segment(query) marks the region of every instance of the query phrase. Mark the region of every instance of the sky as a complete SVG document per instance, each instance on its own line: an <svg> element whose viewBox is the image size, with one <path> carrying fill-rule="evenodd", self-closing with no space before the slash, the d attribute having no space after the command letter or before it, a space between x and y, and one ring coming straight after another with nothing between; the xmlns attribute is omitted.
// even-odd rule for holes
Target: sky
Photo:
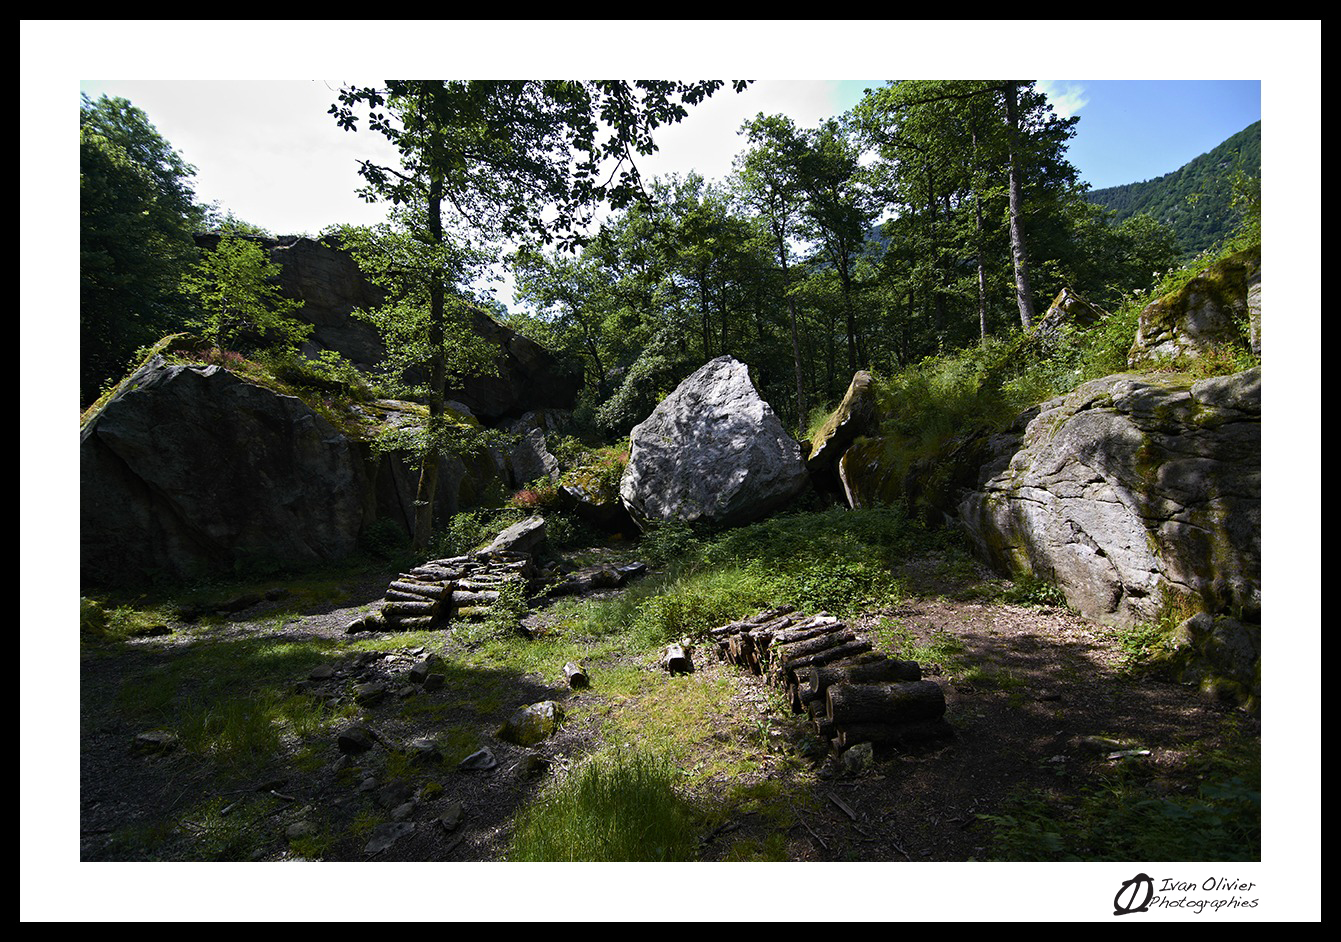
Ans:
<svg viewBox="0 0 1341 942"><path fill-rule="evenodd" d="M356 197L358 159L395 160L391 148L373 132L344 132L326 111L337 98L340 81L178 80L81 80L80 90L95 99L103 94L125 98L145 112L158 131L196 168L194 183L200 202L213 203L278 235L315 234L333 223L374 223L385 217L385 207ZM1072 81L1039 80L1060 114L1081 117L1068 156L1094 188L1141 181L1171 172L1261 118L1260 81ZM805 128L850 109L866 87L879 87L884 81L836 80L761 80L739 95L726 88L698 107L682 122L659 130L659 153L638 163L645 177L697 171L710 179L725 179L744 140L737 134L743 120L758 113L786 113Z"/></svg>
<svg viewBox="0 0 1341 942"><path fill-rule="evenodd" d="M1319 500L1321 21L326 21L20 21L20 170L21 704L42 703L40 717L22 710L21 919L294 918L293 900L311 903L300 917L320 921L348 910L333 903L330 888L356 870L363 918L540 918L577 907L587 918L745 918L739 911L716 910L705 888L724 872L671 866L548 868L528 888L528 906L501 902L497 868L388 866L334 871L324 867L250 868L84 865L77 863L77 697L51 689L52 669L78 661L74 617L54 619L35 586L47 585L46 562L70 557L77 523L77 454L57 406L64 388L74 414L77 382L53 389L51 374L77 375L78 251L74 99L83 80L129 98L198 169L197 193L266 228L315 232L332 222L359 222L354 161L372 136L340 133L326 112L336 85L393 75L456 78L622 77L758 79L746 96L724 91L660 137L665 162L642 167L647 175L696 168L713 177L726 171L742 117L785 108L803 125L848 108L865 80L1051 75L1058 97L1083 118L1070 157L1097 188L1166 174L1264 115L1264 268L1295 277L1268 276L1263 482L1264 683L1269 703L1264 735L1263 862L1189 868L1188 875L1257 878L1262 886L1263 909L1233 918L1319 918L1316 767L1317 662L1305 653L1319 638L1320 533ZM1106 907L1133 864L981 866L832 865L851 888L844 898L850 918L1109 919ZM733 899L776 894L777 868L732 868ZM666 886L677 887L696 908L683 914L660 909ZM1195 84L1213 80L1232 96L1192 99ZM686 138L691 135L712 140L711 155ZM160 82L163 96L129 82ZM1260 83L1260 103L1240 83ZM580 894L599 882L599 900Z"/></svg>

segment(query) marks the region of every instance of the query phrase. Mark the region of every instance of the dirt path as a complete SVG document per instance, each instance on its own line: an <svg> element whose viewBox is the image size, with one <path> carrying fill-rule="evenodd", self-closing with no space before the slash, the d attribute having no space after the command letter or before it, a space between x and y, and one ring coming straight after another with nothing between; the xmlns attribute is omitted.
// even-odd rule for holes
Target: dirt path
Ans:
<svg viewBox="0 0 1341 942"><path fill-rule="evenodd" d="M698 798L720 811L722 823L703 838L702 860L722 859L749 846L784 848L786 859L820 861L965 861L990 855L990 835L979 815L995 813L1022 790L1073 795L1127 763L1172 793L1196 788L1191 755L1220 743L1230 724L1252 721L1181 686L1126 674L1115 634L1064 611L929 596L852 620L891 652L912 643L936 656L921 658L927 676L941 683L956 737L934 748L877 753L875 764L855 775L805 754L815 746L805 720L782 710L760 681L701 652L691 683L729 685L732 706L720 736L762 736L757 766L743 777L785 779L785 819L732 805L709 783ZM601 726L590 709L532 751L501 743L490 735L514 704L569 697L562 685L537 674L489 672L440 660L449 680L440 691L406 690L404 674L426 654L388 634L378 639L376 653L332 655L344 687L380 680L388 690L380 702L356 711L385 743L401 747L447 728L475 728L498 764L486 771L461 772L439 760L426 770L408 765L399 751L378 747L364 754L342 755L328 736L305 750L283 750L274 763L220 780L216 766L180 748L156 755L131 748L146 721L125 711L125 678L153 678L200 641L270 645L318 640L340 652L346 624L381 593L370 585L347 606L283 621L267 617L264 605L208 630L183 627L170 635L84 651L81 666L81 860L288 859L304 848L327 860L490 861L506 854L513 815L555 774L601 746ZM327 689L306 679L310 666L294 666L293 689L322 696ZM369 852L370 841L378 833L395 834L388 846ZM304 846L303 828L328 837ZM507 696L488 699L480 690L507 689ZM606 665L587 663L594 676Z"/></svg>

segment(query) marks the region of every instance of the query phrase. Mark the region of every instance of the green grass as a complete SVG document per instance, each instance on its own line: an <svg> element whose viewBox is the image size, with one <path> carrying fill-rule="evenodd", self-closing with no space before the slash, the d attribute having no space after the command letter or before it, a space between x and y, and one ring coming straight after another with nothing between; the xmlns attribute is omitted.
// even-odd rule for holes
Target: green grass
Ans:
<svg viewBox="0 0 1341 942"><path fill-rule="evenodd" d="M885 617L873 628L872 635L877 642L877 649L884 651L894 658L917 661L925 670L938 667L947 675L958 680L969 671L970 667L965 660L966 649L962 642L951 633L942 629L934 629L929 638L925 641L895 618Z"/></svg>
<svg viewBox="0 0 1341 942"><path fill-rule="evenodd" d="M677 789L677 771L670 761L646 752L618 749L591 757L517 816L510 861L690 861L697 858L697 824L701 817L695 805Z"/></svg>
<svg viewBox="0 0 1341 942"><path fill-rule="evenodd" d="M1178 766L1156 778L1151 770L1141 765L1121 766L1065 796L1039 789L1018 790L997 813L977 815L988 831L991 859L1017 861L1175 861L1252 861L1261 859L1260 746L1254 737L1243 734L1231 720L1226 724L1223 745L1200 748Z"/></svg>

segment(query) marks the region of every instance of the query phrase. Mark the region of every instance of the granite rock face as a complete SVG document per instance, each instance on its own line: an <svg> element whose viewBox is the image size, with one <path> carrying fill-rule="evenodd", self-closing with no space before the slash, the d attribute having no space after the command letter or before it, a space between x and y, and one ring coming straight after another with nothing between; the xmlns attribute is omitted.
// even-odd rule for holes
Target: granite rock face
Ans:
<svg viewBox="0 0 1341 942"><path fill-rule="evenodd" d="M833 490L834 470L843 454L858 437L878 434L880 417L872 386L873 378L867 370L856 372L842 401L811 441L807 466L818 482L822 480Z"/></svg>
<svg viewBox="0 0 1341 942"><path fill-rule="evenodd" d="M280 266L279 287L285 297L305 302L294 316L315 326L304 352L315 356L323 350L335 350L367 373L386 356L381 337L372 325L349 316L354 309L373 309L384 302L384 292L366 279L350 254L337 246L305 238L288 236L277 239L257 239L267 250L272 261ZM471 330L497 347L496 375L468 378L460 388L449 390L447 396L465 405L487 425L506 416L517 416L529 410L549 408L571 409L582 381L581 371L562 361L543 347L500 324L478 309L471 309ZM219 235L198 235L196 244L208 251L218 246Z"/></svg>
<svg viewBox="0 0 1341 942"><path fill-rule="evenodd" d="M155 356L81 430L81 569L93 581L120 583L158 575L183 578L257 561L303 564L337 559L351 552L363 527L377 512L376 471L359 447L295 397L284 396L245 381L216 365L170 365Z"/></svg>
<svg viewBox="0 0 1341 942"><path fill-rule="evenodd" d="M625 506L638 525L676 520L687 522L702 521L736 525L758 519L790 502L810 485L799 444L787 435L772 408L760 397L749 378L747 366L726 355L705 364L656 407L651 415L632 430L630 460L621 480L620 495Z"/></svg>
<svg viewBox="0 0 1341 942"><path fill-rule="evenodd" d="M1260 369L1199 381L1174 374L1120 374L1085 383L1071 393L1042 404L1011 447L995 447L999 458L982 468L978 486L959 504L959 518L982 556L1004 572L1046 579L1060 586L1072 606L1091 619L1120 624L1154 619L1171 598L1184 597L1205 611L1253 620L1260 618L1260 528L1261 392Z"/></svg>

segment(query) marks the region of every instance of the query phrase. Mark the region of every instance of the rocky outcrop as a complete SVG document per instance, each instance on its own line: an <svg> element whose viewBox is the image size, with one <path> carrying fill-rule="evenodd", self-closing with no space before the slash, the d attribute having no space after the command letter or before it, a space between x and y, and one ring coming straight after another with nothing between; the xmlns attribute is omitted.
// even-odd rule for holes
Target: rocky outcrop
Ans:
<svg viewBox="0 0 1341 942"><path fill-rule="evenodd" d="M745 365L726 355L705 364L656 407L651 415L632 430L630 459L620 485L621 498L636 522L703 521L734 525L757 519L789 503L810 484L799 445L787 435L771 407L757 394Z"/></svg>
<svg viewBox="0 0 1341 942"><path fill-rule="evenodd" d="M376 513L376 470L348 438L295 397L275 394L214 365L170 365L155 356L81 429L81 563L84 576L95 581L123 583L157 575L184 578L256 562L314 563L339 558L353 550L362 528Z"/></svg>
<svg viewBox="0 0 1341 942"><path fill-rule="evenodd" d="M1071 605L1087 617L1116 624L1152 620L1180 595L1205 611L1254 620L1260 618L1260 369L1196 382L1175 374L1121 374L1085 383L1071 393L1042 404L1013 443L994 442L999 459L983 468L978 486L959 505L959 518L983 557L1008 573L1046 579L1061 587Z"/></svg>
<svg viewBox="0 0 1341 942"><path fill-rule="evenodd" d="M279 287L284 297L304 302L294 317L313 325L314 329L305 346L305 352L315 356L323 350L335 350L364 372L371 370L386 354L379 332L370 324L350 317L354 309L371 309L383 303L385 292L368 282L349 253L318 241L301 237L288 236L278 239L255 239L267 249L272 262L280 266ZM203 234L196 237L197 246L207 251L215 250L221 238L218 234Z"/></svg>
<svg viewBox="0 0 1341 942"><path fill-rule="evenodd" d="M337 246L301 237L289 236L276 239L256 239L268 250L271 260L282 268L278 284L285 297L304 301L295 318L315 325L304 352L314 356L324 350L335 350L364 372L372 370L385 357L385 348L375 327L349 316L353 309L372 309L383 302L385 293L366 279L350 255ZM471 330L499 348L495 363L497 375L470 378L458 389L448 390L449 397L460 401L487 423L532 410L550 408L571 409L582 381L581 370L563 362L535 342L496 322L476 307L471 312ZM218 246L218 234L198 235L197 244L208 251Z"/></svg>
<svg viewBox="0 0 1341 942"><path fill-rule="evenodd" d="M1079 327L1092 326L1102 320L1105 314L1070 289L1064 287L1054 299L1035 329L1040 333L1055 332L1065 325L1073 325Z"/></svg>
<svg viewBox="0 0 1341 942"><path fill-rule="evenodd" d="M812 438L806 465L819 486L825 486L831 490L836 489L835 470L840 458L858 437L878 434L880 417L872 386L873 378L868 371L862 370L855 373L843 400Z"/></svg>
<svg viewBox="0 0 1341 942"><path fill-rule="evenodd" d="M1147 305L1140 313L1137 334L1128 358L1129 365L1134 368L1169 360L1209 353L1217 349L1237 345L1248 346L1260 356L1260 295L1261 255L1259 246L1229 256L1211 265L1180 288Z"/></svg>

